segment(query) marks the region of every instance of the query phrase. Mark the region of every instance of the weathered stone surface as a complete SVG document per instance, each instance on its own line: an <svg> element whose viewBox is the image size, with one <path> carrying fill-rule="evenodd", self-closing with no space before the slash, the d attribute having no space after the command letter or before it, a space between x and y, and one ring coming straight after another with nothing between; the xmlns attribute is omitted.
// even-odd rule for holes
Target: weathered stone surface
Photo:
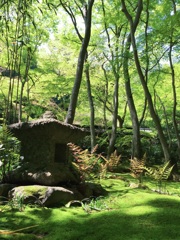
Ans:
<svg viewBox="0 0 180 240"><path fill-rule="evenodd" d="M17 185L12 184L8 184L6 183L4 184L0 184L0 197L3 197L7 198L8 196L8 192L16 186Z"/></svg>
<svg viewBox="0 0 180 240"><path fill-rule="evenodd" d="M19 168L9 173L7 183L28 184L37 184L48 185L52 186L55 185L59 185L64 182L79 183L80 181L80 174L78 177L77 171L75 174L71 160L71 157L67 143L72 142L76 142L86 136L87 132L85 130L69 124L66 124L55 119L49 118L41 119L30 122L26 122L13 124L8 126L10 131L21 141L21 155L23 160L21 162Z"/></svg>
<svg viewBox="0 0 180 240"><path fill-rule="evenodd" d="M77 171L73 166L64 164L55 164L51 165L41 166L37 163L37 165L33 165L30 163L24 163L26 164L22 164L22 166L11 172L10 172L8 177L7 178L8 183L13 183L27 185L32 184L36 184L52 186L58 186L65 183L68 184L68 183L75 184L79 184L80 180L80 175Z"/></svg>
<svg viewBox="0 0 180 240"><path fill-rule="evenodd" d="M84 137L89 134L85 129L76 127L76 126L64 123L59 121L55 119L45 118L37 120L35 120L30 122L26 122L16 123L8 126L9 130L22 142L26 145L33 146L37 143L39 147L41 142L42 146L45 142L51 143L63 143L76 142ZM32 152L28 152L32 157ZM28 149L23 149L26 150Z"/></svg>
<svg viewBox="0 0 180 240"><path fill-rule="evenodd" d="M74 199L75 199L74 193L71 191L67 189L60 187L48 187L47 191L46 192L44 200L43 198L42 201L43 205L51 207L50 206L60 205L64 205L70 201Z"/></svg>
<svg viewBox="0 0 180 240"><path fill-rule="evenodd" d="M64 205L68 202L75 199L76 196L75 196L73 192L65 188L61 187L46 186L34 185L31 185L27 186L21 186L13 188L9 193L9 197L10 199L20 197L23 199L24 203L35 203L48 207L59 206Z"/></svg>

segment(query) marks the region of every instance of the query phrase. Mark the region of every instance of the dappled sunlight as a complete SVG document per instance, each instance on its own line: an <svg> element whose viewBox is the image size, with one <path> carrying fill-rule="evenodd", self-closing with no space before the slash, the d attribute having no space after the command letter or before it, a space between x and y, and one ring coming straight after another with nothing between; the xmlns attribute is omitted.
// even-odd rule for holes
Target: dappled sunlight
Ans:
<svg viewBox="0 0 180 240"><path fill-rule="evenodd" d="M2 220L0 224L0 229L16 230L25 227L36 225L38 226L36 227L22 231L22 238L19 238L14 235L4 239L12 239L19 240L24 238L31 240L39 239L40 237L45 240L76 240L95 240L99 239L108 240L122 240L159 239L164 239L168 240L177 239L179 232L180 214L179 206L180 202L180 198L175 196L165 195L156 193L148 189L130 188L124 186L124 182L121 180L114 180L110 179L101 181L108 191L110 189L108 196L101 198L102 204L104 204L108 207L100 211L93 210L87 213L81 206L77 207L73 206L69 208L64 207L58 208L46 208L40 207L32 208L28 206L26 207L24 212L20 212L16 210L11 210L11 209L0 212L0 216Z"/></svg>
<svg viewBox="0 0 180 240"><path fill-rule="evenodd" d="M156 213L157 209L153 208L154 207L144 206L134 206L132 207L130 209L128 208L121 209L123 210L121 211L127 215L134 216L141 216L149 214Z"/></svg>

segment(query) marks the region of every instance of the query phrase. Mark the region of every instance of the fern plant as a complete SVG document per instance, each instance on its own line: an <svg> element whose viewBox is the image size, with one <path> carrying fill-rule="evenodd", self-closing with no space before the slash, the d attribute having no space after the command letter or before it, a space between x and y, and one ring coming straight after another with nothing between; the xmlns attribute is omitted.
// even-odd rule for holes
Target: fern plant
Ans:
<svg viewBox="0 0 180 240"><path fill-rule="evenodd" d="M20 156L19 151L20 153L20 142L16 139L8 129L6 125L2 125L1 127L0 125L0 181L5 182L9 171L13 170L18 164L19 162Z"/></svg>
<svg viewBox="0 0 180 240"><path fill-rule="evenodd" d="M135 158L135 157L130 159L130 166L131 176L132 176L137 179L138 179L140 185L141 183L142 185L142 178L146 162L146 155L145 153L142 159L139 159Z"/></svg>
<svg viewBox="0 0 180 240"><path fill-rule="evenodd" d="M170 165L170 161L166 162L163 166L155 167L144 167L144 168L149 176L153 178L153 179L157 181L158 190L160 193L163 189L163 181L164 181L168 180L170 176L173 169L174 165L172 166Z"/></svg>
<svg viewBox="0 0 180 240"><path fill-rule="evenodd" d="M115 171L120 164L121 160L121 155L118 155L117 150L115 150L110 156L110 157L107 163L107 167L108 171L112 172Z"/></svg>
<svg viewBox="0 0 180 240"><path fill-rule="evenodd" d="M105 157L101 155L101 157L104 161L101 164L101 176L102 178L105 177L106 174L109 170L109 172L113 172L117 170L118 167L121 163L121 155L118 155L117 150L116 150L110 155L109 159L106 159Z"/></svg>
<svg viewBox="0 0 180 240"><path fill-rule="evenodd" d="M113 172L119 165L121 160L121 156L117 154L116 150L111 154L109 159L106 159L102 154L98 154L96 153L98 146L97 144L91 152L89 152L87 148L84 150L80 147L72 143L68 143L68 146L70 150L71 151L75 161L74 163L81 173L81 175L82 181L89 180L89 179L98 178L98 179L103 178L106 176L107 171Z"/></svg>
<svg viewBox="0 0 180 240"><path fill-rule="evenodd" d="M81 180L84 181L92 179L96 177L100 178L100 155L96 154L96 151L98 147L98 145L96 145L92 151L93 152L89 152L88 149L83 150L82 148L72 143L68 143L68 146L73 156L75 161L74 162L75 165L79 170L81 174Z"/></svg>

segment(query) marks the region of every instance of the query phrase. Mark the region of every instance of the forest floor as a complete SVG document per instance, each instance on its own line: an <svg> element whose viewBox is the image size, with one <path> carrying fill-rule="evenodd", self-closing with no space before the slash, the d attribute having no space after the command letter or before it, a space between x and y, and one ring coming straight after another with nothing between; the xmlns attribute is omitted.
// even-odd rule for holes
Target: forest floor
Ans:
<svg viewBox="0 0 180 240"><path fill-rule="evenodd" d="M90 200L89 202L84 202L79 206L69 206L58 208L47 208L35 206L15 204L17 206L11 204L5 205L0 205L0 240L5 239L12 239L19 240L23 239L30 240L35 240L39 239L48 240L124 240L146 240L150 239L159 240L165 240L180 239L180 233L179 229L180 223L180 183L172 182L168 182L160 189L155 182L147 180L143 184L148 187L136 188L135 180L132 179L127 175L120 175L114 179L110 178L99 181L105 189L109 192L108 196ZM156 192L163 189L163 193ZM130 184L126 180L130 180Z"/></svg>

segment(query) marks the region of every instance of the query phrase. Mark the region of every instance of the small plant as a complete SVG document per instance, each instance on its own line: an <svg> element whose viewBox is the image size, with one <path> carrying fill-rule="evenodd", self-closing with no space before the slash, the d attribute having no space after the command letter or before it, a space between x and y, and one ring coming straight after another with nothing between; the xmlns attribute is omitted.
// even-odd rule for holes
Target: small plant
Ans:
<svg viewBox="0 0 180 240"><path fill-rule="evenodd" d="M104 200L102 196L98 196L100 197L94 197L86 198L80 201L78 200L73 200L67 203L66 206L67 207L69 208L71 205L75 203L79 203L85 212L90 213L94 210L95 211L101 211L109 209Z"/></svg>
<svg viewBox="0 0 180 240"><path fill-rule="evenodd" d="M157 183L158 191L161 192L163 191L163 182L169 179L170 176L173 168L174 166L175 165L171 166L170 163L170 161L166 162L163 166L155 167L144 167L144 168L149 176L153 178L153 179L157 181ZM165 189L166 185L165 187L164 185L164 191Z"/></svg>
<svg viewBox="0 0 180 240"><path fill-rule="evenodd" d="M1 196L0 199L0 205L4 205L6 207L4 208L9 207L10 207L11 210L18 209L19 211L23 211L25 209L24 200L24 196L22 195L17 195L13 197L14 198L9 199L5 197Z"/></svg>
<svg viewBox="0 0 180 240"><path fill-rule="evenodd" d="M10 209L18 209L19 211L23 211L25 207L24 202L24 196L22 195L15 195L13 198L8 201L8 205L12 208Z"/></svg>
<svg viewBox="0 0 180 240"><path fill-rule="evenodd" d="M140 159L134 158L130 159L130 164L131 176L132 176L137 179L138 179L140 185L141 183L142 185L142 178L145 166L146 160L146 154L144 154L143 158L139 160Z"/></svg>

